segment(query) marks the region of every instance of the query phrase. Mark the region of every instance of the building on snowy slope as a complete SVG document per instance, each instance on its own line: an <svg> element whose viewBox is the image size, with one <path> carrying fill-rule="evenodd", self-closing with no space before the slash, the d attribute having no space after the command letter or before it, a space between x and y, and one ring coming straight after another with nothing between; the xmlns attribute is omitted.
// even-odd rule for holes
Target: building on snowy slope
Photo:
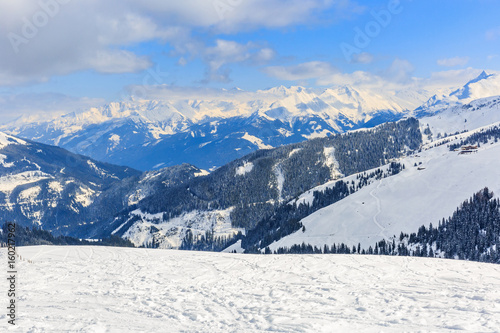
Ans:
<svg viewBox="0 0 500 333"><path fill-rule="evenodd" d="M477 153L478 147L477 145L465 145L467 146L462 146L460 149L459 154L462 155L474 153Z"/></svg>
<svg viewBox="0 0 500 333"><path fill-rule="evenodd" d="M451 144L449 146L450 151L455 151L459 148L459 152L463 148L469 148L468 151L475 147L476 151L482 144L486 144L489 142L497 142L500 138L500 126L495 126L487 129L484 129L469 136L465 139L457 143Z"/></svg>

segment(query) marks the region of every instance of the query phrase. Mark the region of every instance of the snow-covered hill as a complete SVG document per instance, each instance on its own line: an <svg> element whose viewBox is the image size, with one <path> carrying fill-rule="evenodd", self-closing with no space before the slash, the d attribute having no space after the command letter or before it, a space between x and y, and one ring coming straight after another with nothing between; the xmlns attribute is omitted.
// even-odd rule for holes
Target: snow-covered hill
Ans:
<svg viewBox="0 0 500 333"><path fill-rule="evenodd" d="M81 155L77 155L60 148L17 138L0 132L0 220L16 222L24 226L35 226L60 234L70 234L80 237L85 237L90 233L98 233L101 228L108 227L101 225L118 213L136 204L145 198L167 189L181 185L191 179L209 174L208 172L186 164L143 173L130 168L100 162Z"/></svg>
<svg viewBox="0 0 500 333"><path fill-rule="evenodd" d="M434 140L460 132L469 131L500 122L500 96L494 96L475 100L463 105L459 105L450 107L441 111L437 114L433 116L427 116L420 119L422 133L428 126L431 132L430 140ZM429 140L429 137L424 138Z"/></svg>
<svg viewBox="0 0 500 333"><path fill-rule="evenodd" d="M200 332L412 332L449 332L453 331L474 332L495 332L500 326L500 292L500 265L429 258L347 255L287 255L275 256L210 253L179 251L101 247L51 246L17 248L23 259L18 261L17 329L26 332ZM4 311L0 316L0 327L7 331L7 318ZM6 262L6 249L0 249L0 261ZM0 289L7 290L7 279L0 279Z"/></svg>
<svg viewBox="0 0 500 333"><path fill-rule="evenodd" d="M138 174L140 172L129 168L112 165L96 161L89 158L71 153L63 149L17 138L0 132L0 219L13 221L26 225L31 225L35 224L53 230L63 227L73 229L82 221L84 215L80 215L99 195L104 190L113 183Z"/></svg>
<svg viewBox="0 0 500 333"><path fill-rule="evenodd" d="M473 194L486 187L493 191L496 195L500 194L500 143L492 141L482 145L475 153L465 155L450 150L444 142L458 142L478 130L428 143L418 154L401 159L399 163L405 163L406 169L394 176L379 180L338 202L312 214L301 221L305 227L305 231L300 230L270 245L270 250L304 243L319 246L344 243L350 246L360 243L363 248L374 245L376 241L398 237L401 232L409 233L417 231L420 226L436 225L444 218L450 217L460 204ZM300 197L297 201L310 200L313 189ZM319 190L333 186L333 182L317 188ZM437 143L441 146L434 147Z"/></svg>
<svg viewBox="0 0 500 333"><path fill-rule="evenodd" d="M217 167L263 147L275 147L357 128L373 126L389 120L396 120L425 101L431 94L426 91L396 93L363 89L346 86L318 90L300 87L281 87L249 92L240 90L200 92L200 97L173 92L164 100L143 100L114 103L47 119L34 116L20 118L13 122L3 125L0 129L11 134L48 144L55 145L102 161L121 164L144 170L148 170L185 163L189 163L205 169Z"/></svg>

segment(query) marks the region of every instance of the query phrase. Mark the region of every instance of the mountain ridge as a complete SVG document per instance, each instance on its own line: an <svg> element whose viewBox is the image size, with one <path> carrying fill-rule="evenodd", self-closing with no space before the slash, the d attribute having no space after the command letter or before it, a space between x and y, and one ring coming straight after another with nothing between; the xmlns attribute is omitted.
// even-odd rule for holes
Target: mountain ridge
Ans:
<svg viewBox="0 0 500 333"><path fill-rule="evenodd" d="M205 95L195 98L176 93L168 100L143 100L127 102L113 102L97 108L70 113L47 121L25 118L3 125L0 129L14 135L65 148L73 152L89 156L99 160L126 165L143 170L150 170L157 166L170 166L186 162L206 169L215 168L264 146L276 147L281 145L299 142L312 137L320 137L362 127L370 127L385 122L399 119L416 104L390 94L346 86L319 90L296 86L288 87L282 86L254 92L234 90ZM262 145L256 144L255 140L243 140L234 147L234 136L224 139L231 131L231 125L242 134L238 140L247 132L261 141ZM136 151L151 150L150 156L162 155L163 161L154 160L147 164L146 158L136 159L127 150L133 147ZM178 151L170 154L150 148L163 141L163 146L176 147ZM210 163L206 163L199 157L212 155L214 149L219 153L226 154L226 158L220 156ZM185 144L186 134L199 138L184 150L179 150ZM206 142L218 142L218 146L210 151L200 145ZM425 92L414 92L422 101L429 95ZM226 134L218 135L218 127L227 127ZM188 156L186 160L179 159L179 155Z"/></svg>

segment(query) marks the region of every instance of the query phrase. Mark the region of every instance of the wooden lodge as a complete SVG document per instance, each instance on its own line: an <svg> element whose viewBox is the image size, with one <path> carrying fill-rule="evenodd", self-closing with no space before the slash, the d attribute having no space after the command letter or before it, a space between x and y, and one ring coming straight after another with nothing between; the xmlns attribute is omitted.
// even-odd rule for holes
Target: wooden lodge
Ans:
<svg viewBox="0 0 500 333"><path fill-rule="evenodd" d="M478 148L478 146L476 145L470 145L466 146L462 146L461 149L463 151L477 150Z"/></svg>
<svg viewBox="0 0 500 333"><path fill-rule="evenodd" d="M459 154L462 155L468 154L475 153L477 152L478 146L476 145L470 145L466 146L462 146L460 149Z"/></svg>

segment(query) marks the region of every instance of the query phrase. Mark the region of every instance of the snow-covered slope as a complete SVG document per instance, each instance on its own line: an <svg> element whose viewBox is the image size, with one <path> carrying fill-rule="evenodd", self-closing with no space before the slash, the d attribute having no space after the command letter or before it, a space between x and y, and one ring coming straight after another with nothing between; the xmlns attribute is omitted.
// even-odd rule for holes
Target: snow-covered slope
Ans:
<svg viewBox="0 0 500 333"><path fill-rule="evenodd" d="M0 149L4 148L7 146L12 144L17 145L25 145L26 143L25 141L7 134L2 132L0 132Z"/></svg>
<svg viewBox="0 0 500 333"><path fill-rule="evenodd" d="M345 86L319 90L300 87L281 87L249 92L240 90L200 92L200 96L172 92L165 100L142 100L114 103L47 119L36 117L22 117L13 122L3 125L0 129L11 134L48 144L60 146L73 152L111 163L119 163L143 170L148 170L185 163L193 164L206 169L219 166L263 147L269 148L302 141L308 138L323 136L356 128L376 125L386 121L398 119L430 97L430 92L422 91L409 93L376 91Z"/></svg>
<svg viewBox="0 0 500 333"><path fill-rule="evenodd" d="M133 219L138 219L135 223L125 231L122 237L128 239L137 246L150 246L168 249L172 248L177 249L181 246L183 240L189 230L194 237L199 237L204 236L207 231L213 232L215 237L226 237L231 238L239 232L245 233L245 229L233 227L230 218L230 214L234 207L223 210L201 211L193 211L187 212L178 217L175 217L163 222L163 213L153 214L143 213L138 209L130 213L130 218L112 232L114 234ZM159 224L155 221L161 221Z"/></svg>
<svg viewBox="0 0 500 333"><path fill-rule="evenodd" d="M434 116L427 116L420 119L422 133L428 126L431 132L431 139L437 139L460 132L469 131L495 123L500 122L500 96L494 96L475 100L463 105L453 106L443 110Z"/></svg>
<svg viewBox="0 0 500 333"><path fill-rule="evenodd" d="M17 329L24 332L232 332L391 332L496 332L500 326L500 292L500 265L429 258L347 255L294 255L270 256L102 247L74 247L38 246L18 248L23 260L18 260ZM0 327L7 331L7 319L5 311L0 316ZM6 249L0 249L0 261L7 262ZM0 289L7 290L7 279L0 279Z"/></svg>
<svg viewBox="0 0 500 333"><path fill-rule="evenodd" d="M459 205L473 194L487 186L497 195L500 194L500 143L491 142L480 146L477 152L469 155L462 155L455 151L451 151L444 145L433 148L437 141L427 144L428 149L398 161L405 164L406 169L394 176L379 180L338 202L312 214L301 221L305 227L305 232L300 230L270 245L271 250L303 243L319 246L344 243L350 246L360 244L365 249L382 239L390 239L394 236L398 237L401 232L409 233L417 231L420 226L437 225L439 221L452 215ZM457 136L456 142L472 133L470 132ZM306 193L303 200L307 200Z"/></svg>

